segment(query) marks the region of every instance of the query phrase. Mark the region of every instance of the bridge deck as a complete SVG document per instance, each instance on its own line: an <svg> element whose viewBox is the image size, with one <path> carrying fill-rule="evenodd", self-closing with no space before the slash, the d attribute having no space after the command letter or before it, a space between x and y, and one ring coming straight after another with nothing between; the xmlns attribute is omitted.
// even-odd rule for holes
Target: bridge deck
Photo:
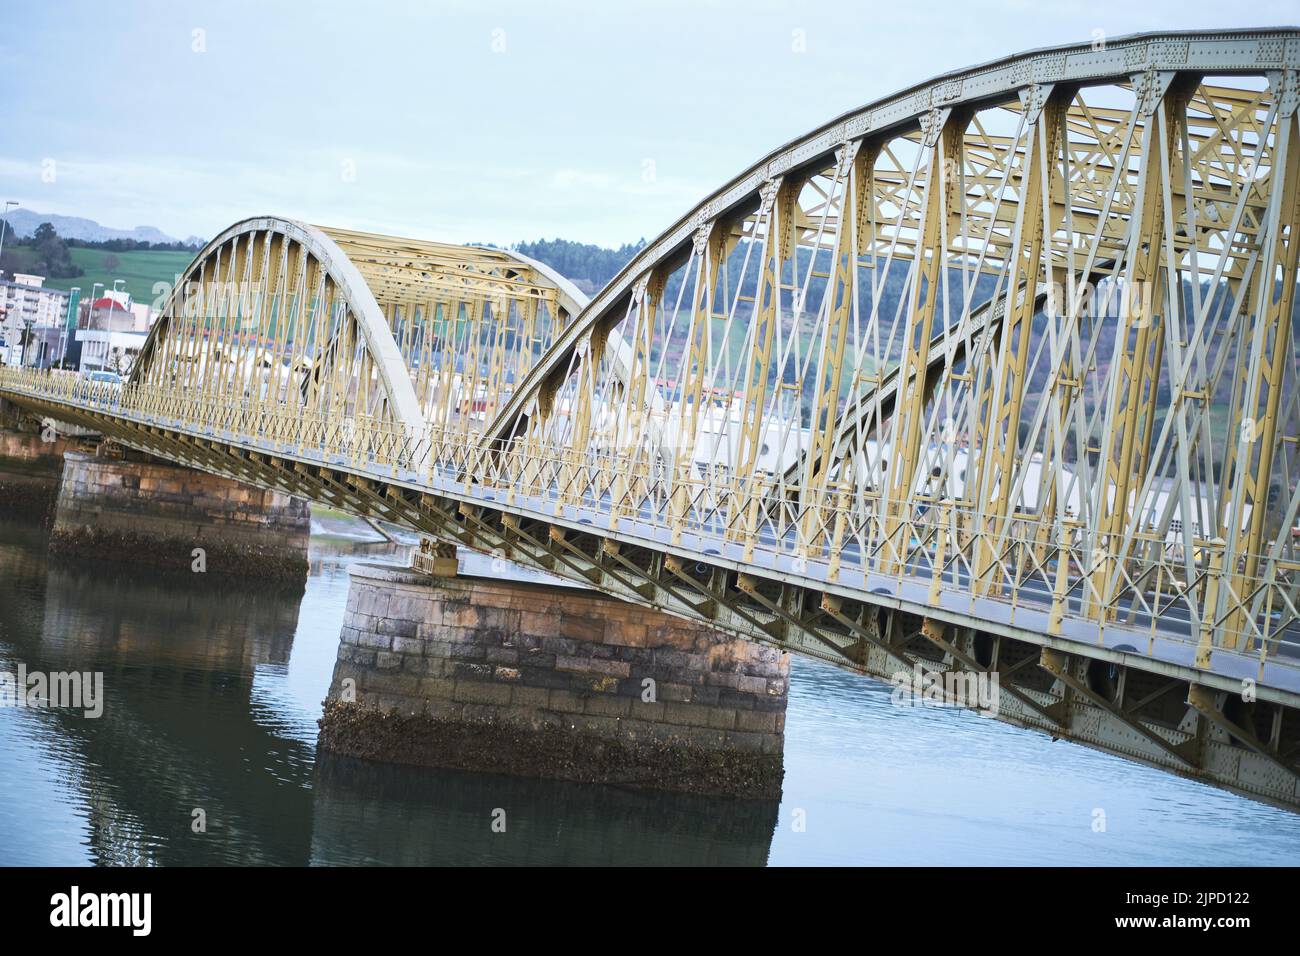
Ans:
<svg viewBox="0 0 1300 956"><path fill-rule="evenodd" d="M1073 599L1055 634L1051 626L1053 595L1048 587L1028 587L1010 594L976 594L967 573L945 570L935 591L931 565L917 561L886 574L863 562L861 549L843 549L834 569L828 553L816 558L799 553L794 535L760 535L750 542L737 541L722 534L721 519L688 522L674 530L644 503L638 515L612 517L608 496L602 501L572 502L553 487L548 495L515 491L467 480L462 470L436 464L429 452L405 462L347 448L313 447L216 426L197 428L186 418L132 411L115 398L97 398L64 405L69 418L86 413L213 441L291 461L333 468L382 483L567 525L577 531L599 531L626 543L810 587L1016 637L1088 657L1134 662L1144 667L1236 690L1242 680L1255 681L1262 699L1274 699L1300 706L1300 641L1295 624L1287 628L1271 654L1217 648L1205 666L1197 663L1198 633L1188 613L1134 616L1134 620L1099 622L1082 613L1081 600ZM29 374L21 385L0 371L0 394L20 402L46 397L61 405L64 401Z"/></svg>

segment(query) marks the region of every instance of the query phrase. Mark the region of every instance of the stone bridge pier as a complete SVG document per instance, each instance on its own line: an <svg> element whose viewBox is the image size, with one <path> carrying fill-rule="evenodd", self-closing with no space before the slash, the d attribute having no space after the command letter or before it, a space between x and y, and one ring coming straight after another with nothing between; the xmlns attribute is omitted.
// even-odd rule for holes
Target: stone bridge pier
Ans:
<svg viewBox="0 0 1300 956"><path fill-rule="evenodd" d="M53 522L50 537L50 555L65 562L144 568L175 574L205 573L217 578L255 580L277 586L301 586L306 576L310 513L307 501L156 459L84 431L81 438L67 438L48 421L7 400L0 400L0 518Z"/></svg>
<svg viewBox="0 0 1300 956"><path fill-rule="evenodd" d="M783 771L783 736L789 672L788 653L761 646L661 612L635 607L591 590L455 573L443 563L436 574L388 565L354 564L334 676L321 725L321 750L383 761L766 799L779 797Z"/></svg>
<svg viewBox="0 0 1300 956"><path fill-rule="evenodd" d="M58 495L63 465L63 454L75 444L44 429L38 419L25 413L10 402L0 399L0 517L44 520L52 514Z"/></svg>
<svg viewBox="0 0 1300 956"><path fill-rule="evenodd" d="M205 574L223 578L254 579L271 585L301 585L306 576L310 515L306 501L275 492L259 489L222 477L163 462L117 446L101 445L98 452L66 451L50 540L50 554L65 560L142 566L167 574Z"/></svg>

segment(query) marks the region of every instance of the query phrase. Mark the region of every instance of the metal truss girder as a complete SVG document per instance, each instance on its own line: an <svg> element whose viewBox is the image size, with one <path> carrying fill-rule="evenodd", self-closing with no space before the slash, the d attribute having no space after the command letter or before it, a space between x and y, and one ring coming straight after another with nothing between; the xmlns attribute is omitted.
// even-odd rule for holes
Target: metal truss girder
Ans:
<svg viewBox="0 0 1300 956"><path fill-rule="evenodd" d="M924 638L963 666L970 673L988 675L999 674L999 691L1010 694L1019 704L1058 727L1064 726L1065 720L1058 705L1043 705L1010 683L1003 683L1001 672L981 665L970 655L959 648L944 636L948 625L926 618L920 633Z"/></svg>
<svg viewBox="0 0 1300 956"><path fill-rule="evenodd" d="M1070 672L1070 657L1061 652L1045 648L1041 651L1040 666L1072 691L1108 713L1112 717L1139 734L1168 755L1191 769L1200 769L1195 739L1176 744L1147 727L1143 722L1093 690L1086 683Z"/></svg>
<svg viewBox="0 0 1300 956"><path fill-rule="evenodd" d="M1217 702L1217 698L1224 692L1217 692L1198 684L1189 684L1187 703L1212 724L1243 743L1253 751L1272 762L1280 769L1296 778L1300 778L1300 768L1263 742L1258 739L1254 732L1227 717Z"/></svg>

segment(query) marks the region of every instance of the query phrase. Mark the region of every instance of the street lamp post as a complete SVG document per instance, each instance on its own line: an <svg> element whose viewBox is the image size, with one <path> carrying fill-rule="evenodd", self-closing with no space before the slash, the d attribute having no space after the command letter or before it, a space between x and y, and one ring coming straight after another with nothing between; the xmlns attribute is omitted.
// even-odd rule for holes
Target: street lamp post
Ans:
<svg viewBox="0 0 1300 956"><path fill-rule="evenodd" d="M97 290L105 285L97 282L92 285L92 293L89 300L88 309L88 319L87 330L89 331L93 326ZM84 366L84 353L85 345L83 342L82 363Z"/></svg>
<svg viewBox="0 0 1300 956"><path fill-rule="evenodd" d="M113 352L111 341L113 332L112 323L116 311L120 305L117 296L120 291L119 285L124 283L125 280L118 279L113 281L113 296L111 300L108 339L105 344L106 345L105 358L105 365L107 366L111 358ZM115 372L119 371L118 362L114 361L111 369ZM126 311L124 306L122 311Z"/></svg>
<svg viewBox="0 0 1300 956"><path fill-rule="evenodd" d="M7 223L7 216L11 207L15 207L20 204L15 201L6 201L4 207L3 215L0 215L0 257L2 257L4 241ZM25 344L23 353L25 356ZM7 320L7 309L6 311L6 322Z"/></svg>

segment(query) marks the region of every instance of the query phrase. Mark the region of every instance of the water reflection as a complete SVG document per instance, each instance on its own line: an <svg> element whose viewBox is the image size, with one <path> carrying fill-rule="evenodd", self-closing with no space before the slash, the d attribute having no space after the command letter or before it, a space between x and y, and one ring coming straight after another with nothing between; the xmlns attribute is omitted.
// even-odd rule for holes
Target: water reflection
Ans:
<svg viewBox="0 0 1300 956"><path fill-rule="evenodd" d="M61 765L61 781L84 812L87 861L101 864L254 862L303 863L310 830L311 740L289 736L255 704L255 685L260 668L283 669L288 662L298 621L298 601L278 594L219 587L204 581L191 588L151 582L120 572L102 574L51 567L42 575L33 555L11 546L0 548L0 575L16 585L0 611L0 662L11 671L20 661L31 671L101 671L104 675L104 717L88 720L80 710L22 710L7 714L7 726L41 742ZM206 816L207 834L196 834L192 828L196 808Z"/></svg>
<svg viewBox="0 0 1300 956"><path fill-rule="evenodd" d="M373 764L321 753L318 758L315 786L312 862L320 864L355 863L403 865L763 865L767 858L779 805L774 801L728 800L464 772Z"/></svg>

